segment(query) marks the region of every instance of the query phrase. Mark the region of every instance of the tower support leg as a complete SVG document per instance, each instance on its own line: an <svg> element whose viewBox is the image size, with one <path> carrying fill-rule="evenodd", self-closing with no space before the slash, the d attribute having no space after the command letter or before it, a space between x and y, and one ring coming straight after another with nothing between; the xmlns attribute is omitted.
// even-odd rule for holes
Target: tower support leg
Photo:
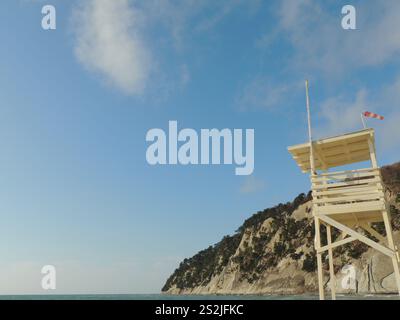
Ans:
<svg viewBox="0 0 400 320"><path fill-rule="evenodd" d="M331 290L332 300L336 300L336 283L334 271L333 258L333 249L331 248L328 249L329 262L330 280L330 284ZM327 244L329 245L333 244L332 243L331 226L327 224L326 226L327 230Z"/></svg>
<svg viewBox="0 0 400 320"><path fill-rule="evenodd" d="M382 212L384 223L386 231L386 235L388 240L388 244L389 248L393 250L396 254L392 256L392 260L397 288L400 296L400 274L398 257L398 253L393 239L392 230L390 219L390 216L387 210L386 210Z"/></svg>
<svg viewBox="0 0 400 320"><path fill-rule="evenodd" d="M325 299L324 292L323 273L322 264L322 254L318 251L321 247L320 226L320 221L318 217L314 217L315 225L315 246L317 253L317 261L318 277L319 297L320 301Z"/></svg>

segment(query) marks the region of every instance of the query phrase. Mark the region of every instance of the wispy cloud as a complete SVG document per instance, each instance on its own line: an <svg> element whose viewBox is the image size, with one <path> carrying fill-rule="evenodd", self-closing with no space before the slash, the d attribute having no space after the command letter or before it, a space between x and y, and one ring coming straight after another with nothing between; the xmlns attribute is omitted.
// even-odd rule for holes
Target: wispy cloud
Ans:
<svg viewBox="0 0 400 320"><path fill-rule="evenodd" d="M317 71L321 71L326 75L341 74L357 68L369 66L378 66L395 60L400 52L400 2L396 0L381 0L375 1L374 5L367 5L362 2L356 5L357 13L357 30L343 30L341 26L341 12L332 13L327 3L314 0L283 0L280 5L278 17L280 29L293 48L293 53L290 57L290 64L300 70Z"/></svg>
<svg viewBox="0 0 400 320"><path fill-rule="evenodd" d="M80 63L89 70L101 75L108 83L128 94L134 95L141 94L145 88L151 65L151 60L147 49L140 35L141 13L133 7L128 0L86 0L75 10L74 15L75 53Z"/></svg>
<svg viewBox="0 0 400 320"><path fill-rule="evenodd" d="M291 99L297 92L300 87L301 82L293 82L289 81L285 83L282 83L278 81L274 81L268 77L256 77L249 83L245 87L238 95L235 100L236 105L240 111L266 110L270 111L278 109L280 106L284 106L288 103L288 99Z"/></svg>
<svg viewBox="0 0 400 320"><path fill-rule="evenodd" d="M265 186L263 181L258 179L253 175L249 176L247 176L244 180L242 186L241 184L240 191L241 193L246 194L255 193L263 189L264 187Z"/></svg>
<svg viewBox="0 0 400 320"><path fill-rule="evenodd" d="M382 121L373 119L367 120L368 124L374 127L378 133L377 137L381 146L385 149L400 147L400 110L398 107L400 103L400 77L393 82L374 90L361 89L355 92L353 96L349 95L344 97L331 97L324 100L321 105L320 110L316 115L319 121L320 125L315 127L315 133L320 137L335 134L340 134L354 130L361 129L362 125L360 117L361 112L366 111L370 111L378 113L385 116L385 120Z"/></svg>
<svg viewBox="0 0 400 320"><path fill-rule="evenodd" d="M327 80L336 85L325 85L326 98L317 101L314 111L315 134L319 137L342 133L363 128L360 117L361 112L367 110L383 114L387 118L382 122L374 123L380 145L386 148L400 147L400 128L398 124L400 119L400 77L394 80L387 77L372 87L367 83L358 86L355 80L365 70L380 72L387 66L397 67L400 48L400 2L395 0L376 0L374 6L358 0L355 4L357 15L357 30L343 30L341 26L341 16L340 5L335 13L330 3L313 0L281 0L277 6L277 28L269 30L260 36L256 43L257 47L272 47L276 44L282 45L282 40L289 44L285 57L285 67L278 75L290 74L291 77L302 78L310 77L313 81L323 83ZM242 107L273 110L279 106L287 107L287 94L293 95L293 91L287 85L256 78L245 87L239 101ZM331 91L334 86L344 90L333 96ZM342 86L343 82L349 82L348 86Z"/></svg>
<svg viewBox="0 0 400 320"><path fill-rule="evenodd" d="M370 102L367 101L367 92L364 88L355 93L355 97L331 97L323 101L319 109L318 116L323 120L323 125L316 127L316 133L318 137L337 134L341 134L357 128L361 129L361 112L373 107Z"/></svg>
<svg viewBox="0 0 400 320"><path fill-rule="evenodd" d="M182 64L180 70L180 81L182 86L184 86L188 83L190 82L190 72L188 67L187 64Z"/></svg>
<svg viewBox="0 0 400 320"><path fill-rule="evenodd" d="M181 55L188 43L188 34L208 32L239 6L253 8L259 0L246 1L242 0L235 0L228 4L224 2L185 0L150 0L142 2L130 0L83 0L75 9L73 14L74 46L75 54L79 62L88 70L102 77L105 82L129 95L142 95L148 87L159 88L184 85L190 80L190 67L186 61L180 61L181 69L173 71L173 78L162 73L167 69L162 64L165 58L158 53L156 47L161 46L170 53L176 51L180 55L174 58L181 59ZM180 72L181 77L176 79L175 75ZM166 82L161 85L162 79Z"/></svg>
<svg viewBox="0 0 400 320"><path fill-rule="evenodd" d="M146 14L148 20L163 26L172 36L173 43L176 49L182 50L185 42L189 34L193 37L193 34L212 31L218 24L239 8L246 9L249 14L255 13L260 4L260 0L238 0L224 1L204 0L200 1L194 0L148 0L140 3L142 9Z"/></svg>
<svg viewBox="0 0 400 320"><path fill-rule="evenodd" d="M204 31L209 30L213 28L222 20L236 9L241 8L246 8L251 11L255 11L260 5L260 0L231 0L229 1L213 1L209 3L213 5L211 14L206 18L200 21L196 28L199 31Z"/></svg>

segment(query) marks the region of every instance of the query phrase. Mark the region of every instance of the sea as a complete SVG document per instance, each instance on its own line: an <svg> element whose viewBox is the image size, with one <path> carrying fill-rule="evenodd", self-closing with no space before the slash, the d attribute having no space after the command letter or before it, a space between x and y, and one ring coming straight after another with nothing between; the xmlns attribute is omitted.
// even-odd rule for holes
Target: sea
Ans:
<svg viewBox="0 0 400 320"><path fill-rule="evenodd" d="M156 294L89 294L63 295L53 294L51 295L0 295L0 300L318 300L318 295L237 295L178 295ZM400 300L400 295L337 295L337 300ZM328 294L326 298L327 299L331 298Z"/></svg>

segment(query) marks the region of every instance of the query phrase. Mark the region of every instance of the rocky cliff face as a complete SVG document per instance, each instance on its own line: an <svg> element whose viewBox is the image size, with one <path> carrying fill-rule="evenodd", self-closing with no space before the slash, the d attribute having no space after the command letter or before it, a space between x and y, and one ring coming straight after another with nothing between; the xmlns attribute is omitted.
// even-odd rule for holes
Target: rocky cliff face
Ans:
<svg viewBox="0 0 400 320"><path fill-rule="evenodd" d="M161 291L172 294L297 294L317 292L316 261L314 246L314 229L311 208L311 193L307 195L301 193L294 201L258 212L244 222L234 235L225 237L218 243L183 261L166 282ZM334 257L337 291L349 293L387 293L396 291L391 260L385 256L359 242L353 242L334 250ZM396 243L400 243L400 163L381 168L384 182L387 188L386 195L390 204ZM329 286L328 258L324 256L325 285ZM348 280L351 272L355 273L355 280L350 284ZM383 225L377 224L373 226L378 230L384 230Z"/></svg>

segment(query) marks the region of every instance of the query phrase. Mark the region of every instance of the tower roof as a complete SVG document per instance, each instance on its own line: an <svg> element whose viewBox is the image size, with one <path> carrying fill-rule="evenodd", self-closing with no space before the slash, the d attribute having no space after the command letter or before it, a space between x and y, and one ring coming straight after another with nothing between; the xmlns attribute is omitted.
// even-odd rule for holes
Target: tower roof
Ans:
<svg viewBox="0 0 400 320"><path fill-rule="evenodd" d="M330 168L336 167L358 162L370 160L369 140L374 145L374 129L367 129L358 131L346 134L313 141L315 164L315 170L326 170ZM307 141L307 143L300 144L288 147L288 150L303 172L305 173L310 171L310 145Z"/></svg>

